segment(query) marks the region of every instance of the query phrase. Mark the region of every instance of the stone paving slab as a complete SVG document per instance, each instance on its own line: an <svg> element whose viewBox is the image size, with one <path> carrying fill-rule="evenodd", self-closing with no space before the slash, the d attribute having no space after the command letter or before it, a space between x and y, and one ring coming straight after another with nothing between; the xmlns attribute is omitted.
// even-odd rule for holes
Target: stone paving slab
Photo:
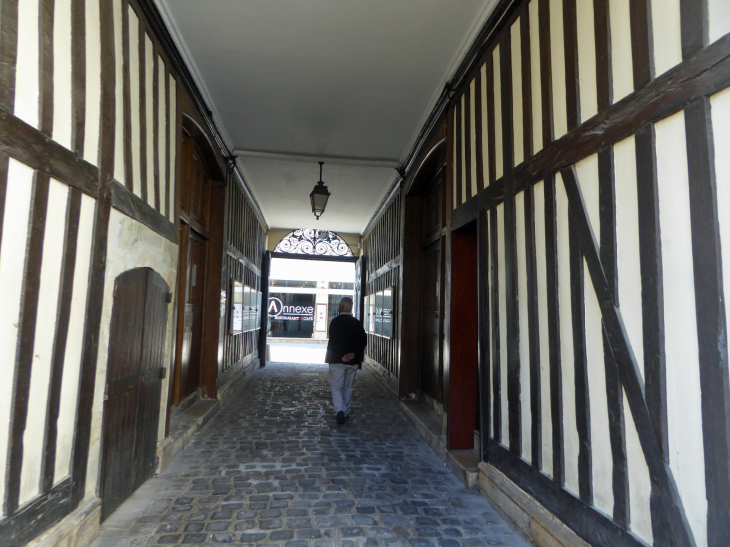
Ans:
<svg viewBox="0 0 730 547"><path fill-rule="evenodd" d="M149 480L106 521L92 547L130 547L139 545L329 547L472 547L489 545L530 546L479 494L466 490L407 423L395 400L370 373L358 372L351 416L345 425L338 426L332 409L326 365L309 365L272 363L257 371L161 475Z"/></svg>

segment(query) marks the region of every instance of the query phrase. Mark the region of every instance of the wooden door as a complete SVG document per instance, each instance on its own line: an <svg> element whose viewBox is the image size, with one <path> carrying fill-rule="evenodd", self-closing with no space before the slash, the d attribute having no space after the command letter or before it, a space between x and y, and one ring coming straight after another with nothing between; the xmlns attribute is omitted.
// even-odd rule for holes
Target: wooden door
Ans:
<svg viewBox="0 0 730 547"><path fill-rule="evenodd" d="M155 469L165 331L167 315L168 287L160 275L148 268L137 268L121 274L115 284L110 333L106 389L102 424L103 434L101 477L102 519L107 518L140 485L151 476Z"/></svg>
<svg viewBox="0 0 730 547"><path fill-rule="evenodd" d="M204 294L205 278L205 269L207 249L207 241L187 225L183 225L182 234L183 247L181 251L181 264L184 264L184 278L181 278L182 301L181 312L182 331L179 346L178 373L176 377L178 390L178 395L175 402L179 403L198 389L200 383L201 363L201 352L203 329Z"/></svg>
<svg viewBox="0 0 730 547"><path fill-rule="evenodd" d="M181 182L180 202L181 212L187 215L202 226L207 227L210 209L210 196L212 185L211 179L199 148L193 138L188 138L183 145L183 176Z"/></svg>
<svg viewBox="0 0 730 547"><path fill-rule="evenodd" d="M479 429L479 367L478 344L479 335L478 294L477 234L475 222L452 234L452 261L450 353L449 370L449 403L448 448L452 450L474 449L474 431Z"/></svg>
<svg viewBox="0 0 730 547"><path fill-rule="evenodd" d="M442 294L442 244L441 246L443 176L436 176L424 197L422 240L421 307L421 390L427 395L438 401L442 400L442 350L441 346L442 318L441 308Z"/></svg>
<svg viewBox="0 0 730 547"><path fill-rule="evenodd" d="M440 349L440 317L441 247L440 242L435 242L424 251L422 263L421 300L421 360L421 391L435 400L439 400L441 354Z"/></svg>

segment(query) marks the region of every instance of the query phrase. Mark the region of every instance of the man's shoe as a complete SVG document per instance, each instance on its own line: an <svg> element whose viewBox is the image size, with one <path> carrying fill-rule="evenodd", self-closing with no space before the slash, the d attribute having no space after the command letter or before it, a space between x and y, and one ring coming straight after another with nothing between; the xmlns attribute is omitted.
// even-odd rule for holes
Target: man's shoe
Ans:
<svg viewBox="0 0 730 547"><path fill-rule="evenodd" d="M344 413L343 411L339 411L337 414L337 424L340 425L344 424L345 422L345 418Z"/></svg>

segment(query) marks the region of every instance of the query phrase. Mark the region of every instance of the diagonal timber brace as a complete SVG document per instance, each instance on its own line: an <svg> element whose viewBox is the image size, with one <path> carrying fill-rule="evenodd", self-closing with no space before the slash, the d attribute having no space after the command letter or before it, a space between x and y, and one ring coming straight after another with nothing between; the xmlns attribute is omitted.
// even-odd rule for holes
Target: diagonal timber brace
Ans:
<svg viewBox="0 0 730 547"><path fill-rule="evenodd" d="M695 547L695 543L672 472L668 463L664 461L656 433L653 428L643 381L622 318L620 310L616 307L604 272L595 238L588 218L574 165L561 170L570 210L576 221L577 237L585 259L602 314L604 330L618 370L620 382L625 391L649 471L652 485L658 495L664 522L672 547Z"/></svg>

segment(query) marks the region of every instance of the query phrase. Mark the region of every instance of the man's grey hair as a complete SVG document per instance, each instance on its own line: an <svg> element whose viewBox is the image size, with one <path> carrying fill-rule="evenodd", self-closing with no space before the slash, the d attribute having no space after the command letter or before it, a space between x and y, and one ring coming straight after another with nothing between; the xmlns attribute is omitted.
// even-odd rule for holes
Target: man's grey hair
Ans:
<svg viewBox="0 0 730 547"><path fill-rule="evenodd" d="M353 309L354 304L352 299L349 297L343 297L340 302L340 304L345 312L347 313L351 313Z"/></svg>

